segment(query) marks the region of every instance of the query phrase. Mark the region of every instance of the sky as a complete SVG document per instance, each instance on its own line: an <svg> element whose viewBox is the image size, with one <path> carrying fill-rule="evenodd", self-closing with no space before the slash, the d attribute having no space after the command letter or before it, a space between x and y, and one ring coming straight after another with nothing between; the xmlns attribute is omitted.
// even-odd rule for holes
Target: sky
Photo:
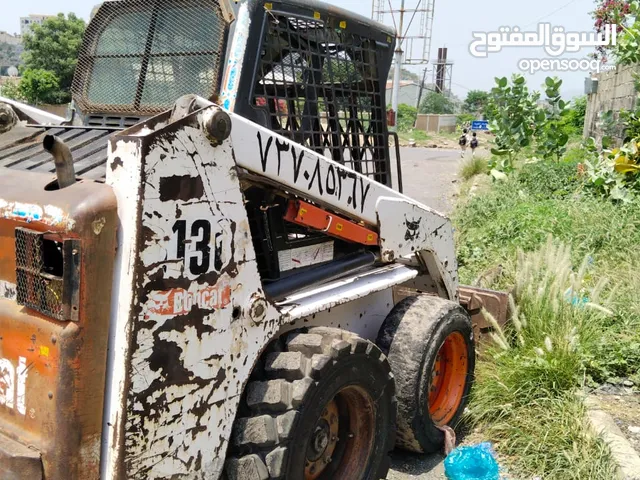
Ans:
<svg viewBox="0 0 640 480"><path fill-rule="evenodd" d="M478 1L468 0L436 0L430 58L436 58L438 47L447 47L449 59L453 60L452 91L463 100L470 89L489 90L494 84L494 77L510 76L518 71L518 60L525 58L549 58L540 47L509 47L486 58L474 58L469 51L469 45L473 39L473 32L496 32L501 26L520 27L521 31L535 31L539 22L549 22L554 26L561 26L567 31L593 32L593 21L588 13L594 9L595 2L591 0L537 0L533 1L501 0ZM22 0L18 2L7 0L0 0L3 4L0 19L0 31L19 32L19 17L32 13L49 14L73 12L87 20L95 3L90 0ZM566 98L582 95L584 82L588 72L539 72L534 75L525 74L530 88L540 90L546 76L557 76L563 80L562 95ZM367 17L371 17L371 2L366 0L329 0L329 2ZM559 58L584 58L592 51L592 47L587 47L575 54L566 54ZM410 70L420 74L425 66L411 66ZM406 6L415 5L418 0L406 0ZM400 4L400 0L390 0L394 7Z"/></svg>

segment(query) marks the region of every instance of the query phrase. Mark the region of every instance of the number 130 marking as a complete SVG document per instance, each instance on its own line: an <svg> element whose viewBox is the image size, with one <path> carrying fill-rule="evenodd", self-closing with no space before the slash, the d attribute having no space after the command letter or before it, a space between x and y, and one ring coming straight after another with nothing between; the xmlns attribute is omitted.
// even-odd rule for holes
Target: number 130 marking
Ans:
<svg viewBox="0 0 640 480"><path fill-rule="evenodd" d="M186 246L187 224L186 220L178 220L174 225L172 231L177 234L177 258L183 258L185 261L185 265L193 275L200 275L208 272L210 267L210 259L211 223L207 220L201 219L193 222L190 231L190 242L195 242L191 255L187 263L186 250Z"/></svg>

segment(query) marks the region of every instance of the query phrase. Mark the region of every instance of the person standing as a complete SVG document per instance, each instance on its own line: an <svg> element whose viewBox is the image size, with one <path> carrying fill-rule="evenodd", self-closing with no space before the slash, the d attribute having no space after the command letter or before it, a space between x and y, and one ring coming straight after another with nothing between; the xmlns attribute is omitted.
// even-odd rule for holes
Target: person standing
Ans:
<svg viewBox="0 0 640 480"><path fill-rule="evenodd" d="M466 152L468 141L468 131L465 127L465 129L463 129L463 132L459 139L459 143L461 150L461 158L464 158Z"/></svg>
<svg viewBox="0 0 640 480"><path fill-rule="evenodd" d="M470 147L472 152L472 157L476 156L475 155L475 151L479 144L476 132L474 132L473 131L472 136L470 143Z"/></svg>

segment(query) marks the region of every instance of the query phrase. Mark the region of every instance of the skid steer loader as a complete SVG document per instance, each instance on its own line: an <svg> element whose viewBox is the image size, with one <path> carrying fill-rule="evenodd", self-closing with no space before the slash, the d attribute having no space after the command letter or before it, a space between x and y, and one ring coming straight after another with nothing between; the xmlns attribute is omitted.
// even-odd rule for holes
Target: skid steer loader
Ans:
<svg viewBox="0 0 640 480"><path fill-rule="evenodd" d="M474 371L474 319L481 308L503 308L499 294L459 289L452 226L446 217L401 194L401 171L392 167L385 111L385 86L394 47L392 30L336 7L303 0L249 1L232 7L220 0L135 0L104 2L90 22L79 57L73 89L75 117L59 125L34 125L16 105L1 115L0 156L0 478L4 480L181 479L321 479L358 480L386 478L389 452L396 446L419 453L441 449L444 425L455 426L464 408Z"/></svg>

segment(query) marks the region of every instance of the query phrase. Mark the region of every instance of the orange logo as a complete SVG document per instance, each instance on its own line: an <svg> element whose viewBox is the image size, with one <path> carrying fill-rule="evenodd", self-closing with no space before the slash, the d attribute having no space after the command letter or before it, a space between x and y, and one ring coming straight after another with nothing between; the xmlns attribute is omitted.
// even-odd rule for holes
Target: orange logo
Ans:
<svg viewBox="0 0 640 480"><path fill-rule="evenodd" d="M204 310L213 310L223 308L230 303L231 291L230 286L226 283L211 286L205 285L197 285L187 290L181 288L173 289L168 291L152 292L149 298L149 312L162 315L182 315L188 313L192 308L197 307Z"/></svg>

